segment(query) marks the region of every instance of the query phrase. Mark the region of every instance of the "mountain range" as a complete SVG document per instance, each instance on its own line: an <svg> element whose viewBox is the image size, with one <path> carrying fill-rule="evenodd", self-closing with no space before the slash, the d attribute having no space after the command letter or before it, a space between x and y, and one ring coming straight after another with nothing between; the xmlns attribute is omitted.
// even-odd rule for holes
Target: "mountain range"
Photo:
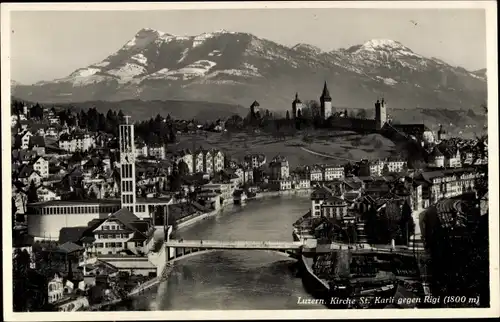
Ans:
<svg viewBox="0 0 500 322"><path fill-rule="evenodd" d="M302 100L318 100L325 80L328 84L333 105L340 108L372 108L375 100L383 96L389 108L408 109L422 108L429 109L472 109L477 111L487 98L486 70L469 71L461 67L452 66L439 59L418 54L399 42L385 39L374 39L346 49L324 51L314 46L302 43L290 47L246 33L231 32L223 30L194 36L176 36L147 28L141 30L120 49L99 62L76 70L64 78L27 85L12 82L12 96L31 101L61 103L90 101L155 100L182 100L216 102L246 106L257 100L262 108L279 111L289 109L297 91Z"/></svg>

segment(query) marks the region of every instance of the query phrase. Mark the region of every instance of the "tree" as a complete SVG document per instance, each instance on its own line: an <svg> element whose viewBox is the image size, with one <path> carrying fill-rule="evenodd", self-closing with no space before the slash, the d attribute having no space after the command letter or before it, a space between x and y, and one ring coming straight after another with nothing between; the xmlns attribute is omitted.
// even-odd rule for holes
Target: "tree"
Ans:
<svg viewBox="0 0 500 322"><path fill-rule="evenodd" d="M182 160L181 160L178 165L178 172L181 177L182 177L188 174L189 172L189 168L186 162Z"/></svg>
<svg viewBox="0 0 500 322"><path fill-rule="evenodd" d="M398 205L394 202L388 202L385 209L385 216L387 228L388 236L389 237L391 241L396 239L400 233L400 227L399 225L401 221L401 211Z"/></svg>
<svg viewBox="0 0 500 322"><path fill-rule="evenodd" d="M31 181L30 185L27 191L27 195L28 203L38 202L39 200L37 189L36 185L35 185L34 181Z"/></svg>
<svg viewBox="0 0 500 322"><path fill-rule="evenodd" d="M357 118L365 119L367 117L367 113L365 109L359 109L356 115Z"/></svg>
<svg viewBox="0 0 500 322"><path fill-rule="evenodd" d="M402 167L402 171L405 172L409 171L408 170L408 162L404 162Z"/></svg>
<svg viewBox="0 0 500 322"><path fill-rule="evenodd" d="M414 234L415 230L415 224L412 215L412 211L411 207L408 203L408 201L404 201L406 202L403 204L401 212L400 229L402 233L402 240L401 240L403 244L407 245L410 237Z"/></svg>
<svg viewBox="0 0 500 322"><path fill-rule="evenodd" d="M92 200L96 200L97 198L97 196L94 190L93 189L89 192L88 197L88 198Z"/></svg>
<svg viewBox="0 0 500 322"><path fill-rule="evenodd" d="M125 116L121 109L120 109L117 116L117 120L119 124L124 124L125 122Z"/></svg>
<svg viewBox="0 0 500 322"><path fill-rule="evenodd" d="M389 174L389 168L387 163L385 163L382 170L382 175L385 176Z"/></svg>

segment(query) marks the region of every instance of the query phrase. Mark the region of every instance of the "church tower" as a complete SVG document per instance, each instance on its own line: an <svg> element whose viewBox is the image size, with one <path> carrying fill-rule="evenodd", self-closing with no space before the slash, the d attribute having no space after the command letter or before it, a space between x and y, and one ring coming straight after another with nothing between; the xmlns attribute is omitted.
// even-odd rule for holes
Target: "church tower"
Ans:
<svg viewBox="0 0 500 322"><path fill-rule="evenodd" d="M333 114L332 107L331 99L327 85L326 81L325 81L323 90L322 94L320 98L321 110L321 116L323 119L327 119Z"/></svg>
<svg viewBox="0 0 500 322"><path fill-rule="evenodd" d="M375 104L375 116L376 130L380 130L384 126L387 121L387 118L386 105L384 100L383 97L381 101L377 100Z"/></svg>
<svg viewBox="0 0 500 322"><path fill-rule="evenodd" d="M119 137L120 159L120 169L121 185L120 189L121 193L121 207L126 208L133 213L135 212L136 196L135 160L134 126L133 124L129 124L129 120L130 116L125 116L125 124L121 124L119 127Z"/></svg>
<svg viewBox="0 0 500 322"><path fill-rule="evenodd" d="M292 118L294 119L298 117L298 116L302 114L302 111L303 105L301 101L298 97L298 93L296 93L294 101L292 103Z"/></svg>

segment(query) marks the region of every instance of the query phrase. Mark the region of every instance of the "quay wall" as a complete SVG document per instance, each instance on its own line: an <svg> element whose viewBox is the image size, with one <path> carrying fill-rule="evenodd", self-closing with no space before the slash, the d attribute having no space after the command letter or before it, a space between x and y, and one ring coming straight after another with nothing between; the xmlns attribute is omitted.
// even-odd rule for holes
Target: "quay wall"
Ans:
<svg viewBox="0 0 500 322"><path fill-rule="evenodd" d="M312 187L307 189L283 190L284 191L270 191L260 192L253 198L251 199L260 199L269 197L290 196L294 195L296 196L300 196L309 197L312 191Z"/></svg>
<svg viewBox="0 0 500 322"><path fill-rule="evenodd" d="M330 289L328 284L324 281L314 274L312 267L312 258L308 258L303 255L302 254L299 258L298 262L302 280L304 287L308 293L312 295L316 298L325 300L326 304L330 302Z"/></svg>

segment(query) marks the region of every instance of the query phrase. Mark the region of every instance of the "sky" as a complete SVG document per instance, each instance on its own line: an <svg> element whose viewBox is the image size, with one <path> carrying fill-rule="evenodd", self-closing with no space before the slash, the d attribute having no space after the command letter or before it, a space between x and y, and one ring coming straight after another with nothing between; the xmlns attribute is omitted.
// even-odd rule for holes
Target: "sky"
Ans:
<svg viewBox="0 0 500 322"><path fill-rule="evenodd" d="M469 70L486 68L486 18L484 9L343 9L339 8L319 9L301 9L166 10L146 11L23 11L11 12L11 79L25 84L65 77L75 70L100 61L118 50L142 28L151 28L175 35L196 35L222 29L240 32L246 32L286 45L292 46L298 43L307 43L328 51L360 44L372 39L392 39L400 42L414 51L425 56L438 58L452 65L464 67Z"/></svg>

